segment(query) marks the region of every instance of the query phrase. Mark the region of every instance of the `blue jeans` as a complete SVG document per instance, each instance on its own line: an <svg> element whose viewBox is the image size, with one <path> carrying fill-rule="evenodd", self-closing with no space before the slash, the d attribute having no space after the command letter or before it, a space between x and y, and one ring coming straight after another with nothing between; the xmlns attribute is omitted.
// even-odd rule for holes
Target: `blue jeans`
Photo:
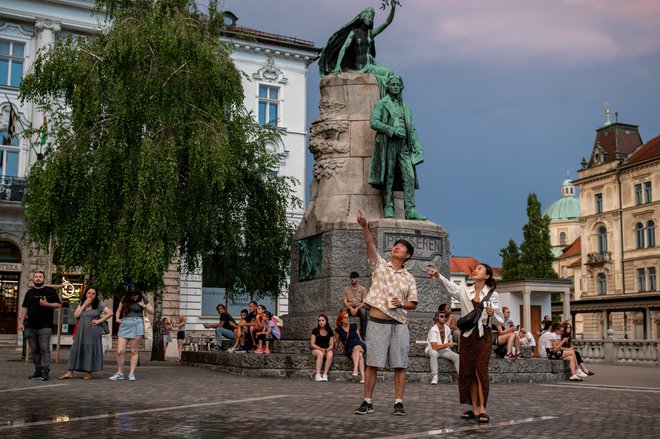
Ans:
<svg viewBox="0 0 660 439"><path fill-rule="evenodd" d="M219 327L221 328L216 328L215 332L216 334L216 344L218 347L222 346L222 338L223 336L228 339L235 340L234 332L230 330L225 328Z"/></svg>
<svg viewBox="0 0 660 439"><path fill-rule="evenodd" d="M30 328L26 328L29 343L31 351L32 360L35 366L36 370L41 371L43 370L50 371L50 361L51 357L50 342L52 330L51 328L36 329Z"/></svg>

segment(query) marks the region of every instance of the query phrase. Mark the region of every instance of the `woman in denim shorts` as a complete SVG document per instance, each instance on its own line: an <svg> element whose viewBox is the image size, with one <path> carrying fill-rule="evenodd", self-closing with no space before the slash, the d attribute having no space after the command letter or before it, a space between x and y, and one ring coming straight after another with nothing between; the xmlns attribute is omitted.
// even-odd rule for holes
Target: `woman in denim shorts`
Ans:
<svg viewBox="0 0 660 439"><path fill-rule="evenodd" d="M119 325L117 351L117 372L108 379L115 381L124 380L124 357L127 345L130 341L131 356L130 357L130 370L128 378L129 381L136 381L135 372L138 362L138 347L140 339L144 336L143 311L153 315L154 311L152 306L143 294L141 289L137 285L133 284L124 298L122 298L116 313L116 321Z"/></svg>

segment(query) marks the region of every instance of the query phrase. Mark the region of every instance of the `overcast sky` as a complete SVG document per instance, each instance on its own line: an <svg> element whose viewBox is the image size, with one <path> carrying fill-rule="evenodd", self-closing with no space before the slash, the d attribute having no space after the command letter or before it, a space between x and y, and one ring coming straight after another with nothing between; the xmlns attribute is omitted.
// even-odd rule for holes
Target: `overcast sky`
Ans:
<svg viewBox="0 0 660 439"><path fill-rule="evenodd" d="M377 60L405 78L404 100L412 111L425 152L425 162L418 168L421 187L416 196L418 210L448 230L453 256L472 256L498 267L502 262L498 252L511 238L520 243L523 226L526 222L526 198L531 191L538 195L544 210L561 196L560 186L568 173L574 180L582 158L590 156L596 129L603 125L606 106L619 113L619 121L639 125L644 143L660 133L660 0L641 0L403 0L392 25L376 38ZM236 13L240 25L311 41L322 48L330 35L368 5L376 8L376 26L383 22L387 13L379 9L381 0L224 0L224 9ZM308 124L318 117L318 68L316 63L309 68ZM308 179L312 163L308 153Z"/></svg>

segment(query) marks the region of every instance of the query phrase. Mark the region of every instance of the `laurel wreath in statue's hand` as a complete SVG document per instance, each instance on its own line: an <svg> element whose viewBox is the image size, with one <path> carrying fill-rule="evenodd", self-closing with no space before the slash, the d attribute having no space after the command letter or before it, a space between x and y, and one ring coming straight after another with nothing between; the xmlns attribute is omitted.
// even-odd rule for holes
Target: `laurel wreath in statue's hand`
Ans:
<svg viewBox="0 0 660 439"><path fill-rule="evenodd" d="M382 4L380 8L380 9L385 10L390 4L391 2L392 6L399 6L401 7L402 5L400 0L382 0Z"/></svg>

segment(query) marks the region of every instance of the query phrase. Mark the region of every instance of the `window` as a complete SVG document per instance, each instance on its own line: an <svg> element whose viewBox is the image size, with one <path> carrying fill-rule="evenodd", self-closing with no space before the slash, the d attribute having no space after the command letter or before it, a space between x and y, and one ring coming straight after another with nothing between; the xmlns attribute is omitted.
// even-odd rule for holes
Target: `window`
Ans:
<svg viewBox="0 0 660 439"><path fill-rule="evenodd" d="M607 231L606 227L602 226L598 229L598 249L600 254L605 254L607 251Z"/></svg>
<svg viewBox="0 0 660 439"><path fill-rule="evenodd" d="M638 269L637 270L637 275L638 291L646 291L646 271L644 268L640 268Z"/></svg>
<svg viewBox="0 0 660 439"><path fill-rule="evenodd" d="M595 196L595 205L596 213L602 213L603 211L603 204L602 193L597 193Z"/></svg>
<svg viewBox="0 0 660 439"><path fill-rule="evenodd" d="M652 200L652 190L651 183L650 181L644 183L644 191L645 201L646 203L650 203Z"/></svg>
<svg viewBox="0 0 660 439"><path fill-rule="evenodd" d="M560 245L566 245L566 234L565 232L561 232L560 235Z"/></svg>
<svg viewBox="0 0 660 439"><path fill-rule="evenodd" d="M636 205L640 205L643 203L642 194L642 186L641 184L637 184L634 186L635 192L635 201Z"/></svg>
<svg viewBox="0 0 660 439"><path fill-rule="evenodd" d="M275 127L278 126L279 89L275 87L263 85L259 85L258 122L263 125L268 124Z"/></svg>
<svg viewBox="0 0 660 439"><path fill-rule="evenodd" d="M644 239L645 235L644 226L642 223L636 223L635 228L636 240L637 248L639 249L644 248Z"/></svg>
<svg viewBox="0 0 660 439"><path fill-rule="evenodd" d="M601 295L605 295L607 290L607 286L606 277L605 273L599 273L597 276L597 285L598 293Z"/></svg>
<svg viewBox="0 0 660 439"><path fill-rule="evenodd" d="M655 267L651 267L649 268L648 269L648 283L649 291L656 291L656 271Z"/></svg>
<svg viewBox="0 0 660 439"><path fill-rule="evenodd" d="M0 177L18 177L19 141L18 136L14 136L14 138L9 141L9 136L7 130L3 131L0 131L0 138L2 141L2 145L0 148Z"/></svg>
<svg viewBox="0 0 660 439"><path fill-rule="evenodd" d="M24 54L25 44L8 40L0 39L0 85L18 88L22 79L24 59Z"/></svg>
<svg viewBox="0 0 660 439"><path fill-rule="evenodd" d="M647 247L654 247L655 245L655 224L653 220L649 220L647 223L646 230L646 243Z"/></svg>

